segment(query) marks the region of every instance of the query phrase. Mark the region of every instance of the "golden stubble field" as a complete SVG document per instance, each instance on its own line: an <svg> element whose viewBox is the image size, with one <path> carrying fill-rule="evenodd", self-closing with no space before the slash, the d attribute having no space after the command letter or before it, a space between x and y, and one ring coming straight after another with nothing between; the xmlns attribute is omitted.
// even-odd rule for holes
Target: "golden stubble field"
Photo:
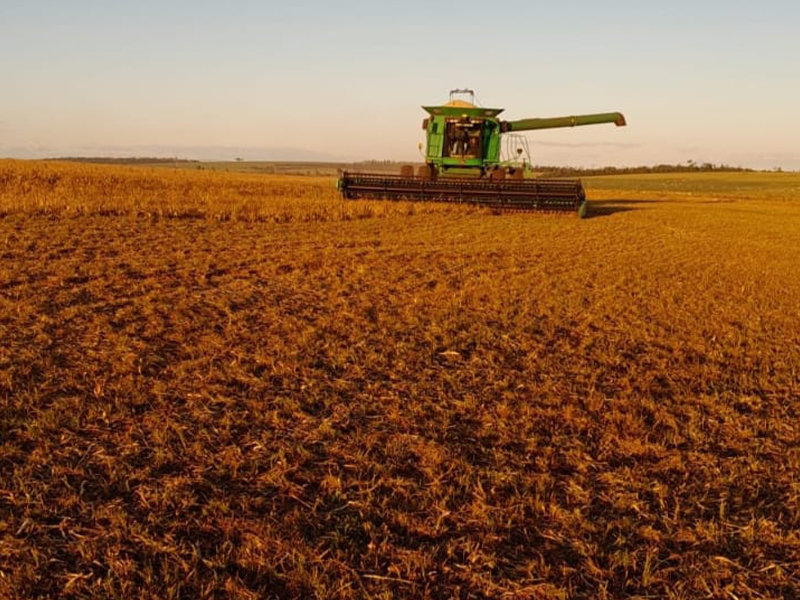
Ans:
<svg viewBox="0 0 800 600"><path fill-rule="evenodd" d="M341 201L331 179L0 161L0 598L797 598L800 585L800 174L727 174L619 177L588 180L591 219L513 214L444 205Z"/></svg>

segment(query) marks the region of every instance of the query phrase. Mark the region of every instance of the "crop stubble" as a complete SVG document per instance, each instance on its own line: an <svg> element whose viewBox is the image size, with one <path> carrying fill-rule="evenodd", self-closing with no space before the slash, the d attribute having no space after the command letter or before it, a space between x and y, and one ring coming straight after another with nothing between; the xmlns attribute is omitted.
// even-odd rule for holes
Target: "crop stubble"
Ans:
<svg viewBox="0 0 800 600"><path fill-rule="evenodd" d="M800 347L799 205L791 193L637 193L620 183L590 182L593 219L518 214L497 216L482 210L446 206L340 201L329 180L6 162L0 164L0 595L15 597L541 598L622 596L792 598L800 585L800 459L798 419Z"/></svg>

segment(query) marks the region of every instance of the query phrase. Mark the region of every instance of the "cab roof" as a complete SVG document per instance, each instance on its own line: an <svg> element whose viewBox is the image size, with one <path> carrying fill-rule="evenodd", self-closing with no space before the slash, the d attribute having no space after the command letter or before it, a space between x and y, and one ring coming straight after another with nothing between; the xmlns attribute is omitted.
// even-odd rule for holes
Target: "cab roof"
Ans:
<svg viewBox="0 0 800 600"><path fill-rule="evenodd" d="M479 107L466 101L455 99L443 105L435 106L423 106L422 108L432 116L447 116L460 117L465 116L474 117L493 118L500 114L505 109Z"/></svg>

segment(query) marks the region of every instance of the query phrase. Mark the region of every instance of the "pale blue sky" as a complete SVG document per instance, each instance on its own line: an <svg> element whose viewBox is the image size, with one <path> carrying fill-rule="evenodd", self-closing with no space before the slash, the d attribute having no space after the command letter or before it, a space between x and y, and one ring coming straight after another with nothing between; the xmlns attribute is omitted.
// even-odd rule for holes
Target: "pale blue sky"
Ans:
<svg viewBox="0 0 800 600"><path fill-rule="evenodd" d="M473 87L483 105L505 107L508 119L619 110L628 116L629 128L606 126L529 134L535 162L592 165L695 161L800 169L800 2L720 0L647 3L628 0L552 2L384 2L355 0L334 2L176 1L0 0L0 156L36 156L66 154L176 154L189 157L303 158L317 156L414 160L421 137L422 104L445 102L450 87Z"/></svg>

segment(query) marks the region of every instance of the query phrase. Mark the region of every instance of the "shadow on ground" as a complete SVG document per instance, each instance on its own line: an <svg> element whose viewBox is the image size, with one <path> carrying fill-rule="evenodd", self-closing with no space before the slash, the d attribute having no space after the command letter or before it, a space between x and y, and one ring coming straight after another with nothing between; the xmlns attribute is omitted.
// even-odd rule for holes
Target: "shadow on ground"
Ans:
<svg viewBox="0 0 800 600"><path fill-rule="evenodd" d="M661 202L657 200L639 199L609 199L611 200L587 201L587 208L585 218L591 218L609 216L618 213L634 211L644 207L640 205L652 204Z"/></svg>

